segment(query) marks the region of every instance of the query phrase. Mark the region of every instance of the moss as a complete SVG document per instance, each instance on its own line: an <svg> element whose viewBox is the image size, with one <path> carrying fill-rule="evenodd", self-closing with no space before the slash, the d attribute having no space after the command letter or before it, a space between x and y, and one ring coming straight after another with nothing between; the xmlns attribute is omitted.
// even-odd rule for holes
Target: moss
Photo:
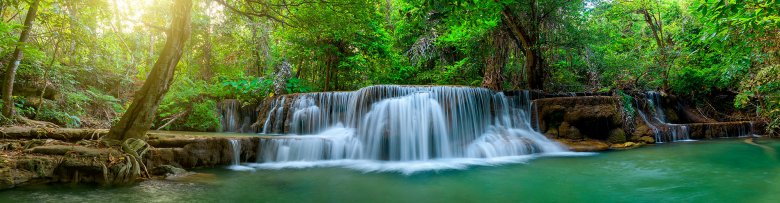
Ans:
<svg viewBox="0 0 780 203"><path fill-rule="evenodd" d="M35 173L39 176L47 176L49 171L54 168L54 165L51 160L44 158L34 157L29 158L31 159L27 159L19 160L17 162L17 168L20 169L30 171Z"/></svg>
<svg viewBox="0 0 780 203"><path fill-rule="evenodd" d="M562 122L560 126L559 127L558 132L560 133L560 137L571 139L580 139L584 138L581 133L579 129L573 126L572 126L567 122Z"/></svg>

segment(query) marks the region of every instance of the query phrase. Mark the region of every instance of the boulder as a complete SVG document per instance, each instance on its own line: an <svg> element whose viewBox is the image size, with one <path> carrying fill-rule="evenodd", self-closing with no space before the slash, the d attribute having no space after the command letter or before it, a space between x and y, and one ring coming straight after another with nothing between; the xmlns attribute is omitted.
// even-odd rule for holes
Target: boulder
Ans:
<svg viewBox="0 0 780 203"><path fill-rule="evenodd" d="M611 143L621 143L626 142L626 135L623 129L617 128L612 130L609 133L608 139L607 141Z"/></svg>

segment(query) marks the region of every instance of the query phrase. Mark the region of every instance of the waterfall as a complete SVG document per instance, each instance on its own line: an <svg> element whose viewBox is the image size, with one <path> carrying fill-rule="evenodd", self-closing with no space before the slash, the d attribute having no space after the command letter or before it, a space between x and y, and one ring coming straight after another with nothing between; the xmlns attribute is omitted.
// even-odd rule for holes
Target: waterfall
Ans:
<svg viewBox="0 0 780 203"><path fill-rule="evenodd" d="M251 126L257 116L254 110L254 106L242 106L241 102L237 100L233 99L227 99L218 103L218 108L217 109L220 116L220 123L222 128L217 130L221 132L253 133L257 131L251 127Z"/></svg>
<svg viewBox="0 0 780 203"><path fill-rule="evenodd" d="M700 130L702 125L703 124L670 124L664 111L662 97L658 92L650 91L645 94L647 103L652 105L653 116L653 120L649 120L640 105L637 102L638 113L648 127L651 128L655 136L655 143L687 141L695 141L690 138L691 131L690 129L692 125L698 125ZM744 124L722 123L710 123L705 125L705 129L717 128L718 129L726 129L716 135L710 134L706 136L719 137L743 137L752 134L752 129L748 125L752 123ZM704 133L706 132L700 131L698 133Z"/></svg>
<svg viewBox="0 0 780 203"><path fill-rule="evenodd" d="M635 100L637 111L636 111L640 116L640 117L643 121L653 132L656 143L662 143L661 138L662 136L660 130L654 125L650 122L649 121L646 115L636 100Z"/></svg>
<svg viewBox="0 0 780 203"><path fill-rule="evenodd" d="M222 127L221 132L236 132L240 131L240 126L239 121L241 117L239 112L241 107L240 102L234 100L228 99L230 100L224 100L218 103L218 108L220 116L220 122Z"/></svg>
<svg viewBox="0 0 780 203"><path fill-rule="evenodd" d="M243 171L255 170L254 169L254 168L243 166L242 166L240 162L241 160L241 140L233 139L229 139L228 141L231 151L232 158L231 160L231 164L228 168L232 170Z"/></svg>
<svg viewBox="0 0 780 203"><path fill-rule="evenodd" d="M423 163L414 169L458 168L471 164L493 164L500 162L526 160L528 156L543 154L566 154L566 148L534 130L531 123L532 103L528 92L508 97L501 93L482 88L441 86L408 86L385 85L368 87L352 92L323 92L279 97L270 102L262 132L284 134L272 139L261 139L256 167L265 168L294 167L340 163L354 163L350 167L368 170L386 170L396 162L406 163L400 170L408 171L411 163ZM353 165L357 162L373 164ZM377 161L383 164L376 165Z"/></svg>
<svg viewBox="0 0 780 203"><path fill-rule="evenodd" d="M662 123L668 123L665 113L661 99L661 95L657 92L653 91L648 91L646 94L648 101L654 108L654 114L653 114L655 119Z"/></svg>
<svg viewBox="0 0 780 203"><path fill-rule="evenodd" d="M687 141L695 141L690 139L690 132L687 125L681 124L672 124L668 122L663 106L662 96L658 92L652 91L648 91L645 95L648 103L653 107L653 112L652 114L655 122L660 124L657 126L652 124L652 121L648 120L646 115L643 112L641 107L637 111L645 123L654 133L656 143ZM659 128L659 126L665 128L665 132L662 132Z"/></svg>
<svg viewBox="0 0 780 203"><path fill-rule="evenodd" d="M688 126L680 124L668 124L669 129L670 133L670 140L671 142L684 141L694 141L690 139L690 133L688 129Z"/></svg>

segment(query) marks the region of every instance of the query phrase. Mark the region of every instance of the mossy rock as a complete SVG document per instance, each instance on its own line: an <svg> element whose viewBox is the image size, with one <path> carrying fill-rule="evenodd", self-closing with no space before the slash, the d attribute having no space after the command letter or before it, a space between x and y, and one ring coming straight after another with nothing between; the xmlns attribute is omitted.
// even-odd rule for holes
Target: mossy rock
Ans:
<svg viewBox="0 0 780 203"><path fill-rule="evenodd" d="M40 177L45 177L52 176L54 169L57 167L58 163L50 158L38 157L25 157L16 161L16 168L19 169L29 171L34 173Z"/></svg>
<svg viewBox="0 0 780 203"><path fill-rule="evenodd" d="M610 131L607 141L611 143L622 143L626 142L626 135L624 131L622 129L618 128Z"/></svg>
<svg viewBox="0 0 780 203"><path fill-rule="evenodd" d="M649 136L643 136L639 138L639 141L646 143L655 143L655 139L653 137Z"/></svg>
<svg viewBox="0 0 780 203"><path fill-rule="evenodd" d="M559 133L558 128L551 128L545 133L544 134L548 137L554 138L559 136Z"/></svg>
<svg viewBox="0 0 780 203"><path fill-rule="evenodd" d="M624 142L626 143L614 144L610 145L610 148L613 149L621 150L632 149L640 146L642 145L637 143L631 142Z"/></svg>
<svg viewBox="0 0 780 203"><path fill-rule="evenodd" d="M567 122L562 122L560 126L559 127L558 132L560 133L560 137L571 139L582 139L583 137L579 129L573 126L572 126Z"/></svg>
<svg viewBox="0 0 780 203"><path fill-rule="evenodd" d="M605 151L609 149L610 145L604 141L591 139L581 140L558 139L555 140L566 146L571 150L578 152L590 152Z"/></svg>
<svg viewBox="0 0 780 203"><path fill-rule="evenodd" d="M159 167L157 167L151 170L151 173L155 175L166 176L172 176L181 175L186 173L188 172L184 169L169 165L162 165Z"/></svg>

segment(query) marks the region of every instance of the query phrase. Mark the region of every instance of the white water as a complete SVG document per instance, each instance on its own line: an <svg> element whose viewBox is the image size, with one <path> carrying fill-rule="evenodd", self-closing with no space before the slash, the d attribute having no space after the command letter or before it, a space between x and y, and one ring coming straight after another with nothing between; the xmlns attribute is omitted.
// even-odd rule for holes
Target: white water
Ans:
<svg viewBox="0 0 780 203"><path fill-rule="evenodd" d="M472 165L492 165L506 163L520 163L534 157L550 155L570 155L582 153L570 153L561 145L532 130L530 111L532 107L528 93L508 98L502 93L496 93L487 89L464 87L372 86L353 92L314 93L297 96L287 111L283 110L286 97L281 97L272 103L262 131L268 133L290 133L275 139L261 139L258 154L258 163L249 166L267 169L312 167L317 166L341 166L363 171L398 171L406 174L423 170L460 169ZM290 129L285 132L285 124Z"/></svg>
<svg viewBox="0 0 780 203"><path fill-rule="evenodd" d="M231 165L227 167L232 170L243 171L250 171L254 170L254 168L243 166L242 166L240 162L242 160L240 159L241 153L241 140L231 139L228 142L230 146L232 154Z"/></svg>
<svg viewBox="0 0 780 203"><path fill-rule="evenodd" d="M662 99L661 95L657 92L653 91L648 91L646 94L647 100L654 108L653 117L660 125L667 128L666 133L662 133L658 128L649 122L644 114L640 108L638 111L646 124L652 129L655 135L656 143L670 142L687 141L696 141L691 139L690 138L690 132L687 125L681 124L672 124L668 122L663 106L661 99Z"/></svg>
<svg viewBox="0 0 780 203"><path fill-rule="evenodd" d="M231 99L226 99L218 103L218 110L221 127L218 131L223 132L251 133L255 133L256 129L251 126L254 121L256 117L256 113L254 111L254 107L250 106L242 106L241 102L237 100Z"/></svg>

